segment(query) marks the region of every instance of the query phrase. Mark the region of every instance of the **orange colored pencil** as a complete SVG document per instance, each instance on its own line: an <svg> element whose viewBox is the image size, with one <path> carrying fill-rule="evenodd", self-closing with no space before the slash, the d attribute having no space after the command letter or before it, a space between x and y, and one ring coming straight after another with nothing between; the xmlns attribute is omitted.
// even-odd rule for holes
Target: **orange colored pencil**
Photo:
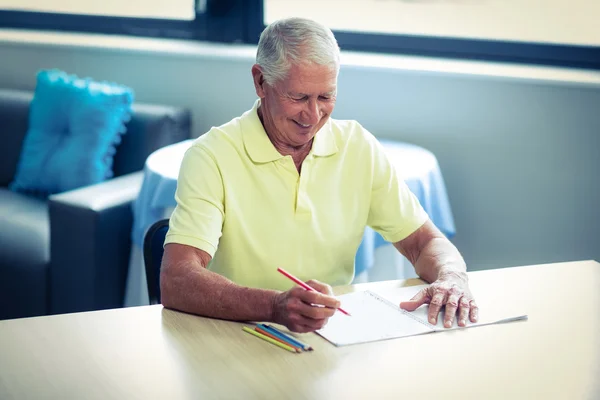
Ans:
<svg viewBox="0 0 600 400"><path fill-rule="evenodd" d="M298 352L302 352L302 349L290 343L271 334L263 329L259 327L255 327L255 331L256 331L264 335L284 344L293 348Z"/></svg>

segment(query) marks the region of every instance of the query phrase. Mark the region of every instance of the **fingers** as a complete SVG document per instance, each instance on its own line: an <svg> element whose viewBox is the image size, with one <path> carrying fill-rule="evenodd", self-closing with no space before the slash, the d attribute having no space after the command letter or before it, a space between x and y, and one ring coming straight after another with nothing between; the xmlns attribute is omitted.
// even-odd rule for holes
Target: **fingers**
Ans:
<svg viewBox="0 0 600 400"><path fill-rule="evenodd" d="M336 312L335 308L324 307L320 307L304 303L300 303L302 304L298 305L295 311L300 315L304 317L316 320L326 319L332 317Z"/></svg>
<svg viewBox="0 0 600 400"><path fill-rule="evenodd" d="M462 305L462 298L464 298L459 290L455 287L451 287L449 291L448 296L445 307L444 322L444 327L448 328L452 327L455 315L459 306L459 302L460 300Z"/></svg>
<svg viewBox="0 0 600 400"><path fill-rule="evenodd" d="M305 317L296 314L290 317L290 324L287 325L289 329L295 332L301 333L312 332L318 330L322 328L327 324L328 320L327 318L325 319L317 320Z"/></svg>
<svg viewBox="0 0 600 400"><path fill-rule="evenodd" d="M309 292L300 287L296 287L288 291L280 293L275 300L274 311L274 315L272 321L284 325L294 332L311 332L322 328L336 311L339 306L339 301L332 297L316 292Z"/></svg>
<svg viewBox="0 0 600 400"><path fill-rule="evenodd" d="M466 326L468 320L472 322L477 322L478 318L478 307L473 299L469 289L455 283L446 282L440 283L435 282L431 285L421 290L410 301L404 301L400 303L400 308L409 311L414 311L422 305L429 303L428 316L429 323L436 325L438 321L438 316L443 306L445 306L445 310L443 324L444 328L451 328L458 313L458 325L462 327Z"/></svg>
<svg viewBox="0 0 600 400"><path fill-rule="evenodd" d="M336 298L321 294L322 293L307 291L298 287L290 290L289 293L289 297L286 308L288 313L296 313L304 317L318 320L331 317L336 311L339 306L339 302Z"/></svg>
<svg viewBox="0 0 600 400"><path fill-rule="evenodd" d="M287 305L288 319L287 327L295 332L311 332L322 328L327 322L329 318L334 314L336 310L332 308L320 307L316 307L306 303L296 297L297 298L291 298Z"/></svg>
<svg viewBox="0 0 600 400"><path fill-rule="evenodd" d="M413 311L422 305L430 301L429 291L429 287L421 290L409 301L405 301L400 303L400 308L404 309L408 311Z"/></svg>
<svg viewBox="0 0 600 400"><path fill-rule="evenodd" d="M470 318L470 321L474 323L478 321L478 317L479 311L478 307L473 299L470 302L470 310L469 314Z"/></svg>
<svg viewBox="0 0 600 400"><path fill-rule="evenodd" d="M336 309L340 307L340 301L335 297L318 292L305 290L301 288L297 287L292 290L294 296L300 298L304 302L308 304L324 306L325 307Z"/></svg>
<svg viewBox="0 0 600 400"><path fill-rule="evenodd" d="M459 305L458 324L461 328L462 327L466 326L467 318L469 317L470 311L470 305L472 301L468 301L470 300L464 296L463 296L460 301Z"/></svg>
<svg viewBox="0 0 600 400"><path fill-rule="evenodd" d="M313 288L319 292L326 295L333 296L334 294L331 286L325 283L323 283L317 280L310 280L306 282L306 283Z"/></svg>
<svg viewBox="0 0 600 400"><path fill-rule="evenodd" d="M448 294L447 290L440 288L435 288L434 293L431 299L428 312L428 317L429 323L434 325L438 323L437 322L438 316L442 306L445 304Z"/></svg>

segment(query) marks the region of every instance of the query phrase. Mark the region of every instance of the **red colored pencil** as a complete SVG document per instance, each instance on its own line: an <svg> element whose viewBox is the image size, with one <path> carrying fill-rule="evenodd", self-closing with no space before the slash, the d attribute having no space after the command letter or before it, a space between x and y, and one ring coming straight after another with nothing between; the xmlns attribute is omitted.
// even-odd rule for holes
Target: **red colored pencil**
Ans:
<svg viewBox="0 0 600 400"><path fill-rule="evenodd" d="M278 273L279 272L300 286L306 290L311 291L318 292L313 288L291 274L282 268L277 268ZM339 307L337 310L349 316L352 316L348 312Z"/></svg>

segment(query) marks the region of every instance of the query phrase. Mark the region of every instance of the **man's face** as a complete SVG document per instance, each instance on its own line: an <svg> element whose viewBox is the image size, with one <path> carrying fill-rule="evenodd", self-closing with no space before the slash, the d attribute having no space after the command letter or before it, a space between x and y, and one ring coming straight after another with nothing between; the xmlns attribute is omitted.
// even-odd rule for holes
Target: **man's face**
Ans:
<svg viewBox="0 0 600 400"><path fill-rule="evenodd" d="M287 78L280 81L271 86L261 81L262 73L253 69L257 93L261 99L261 108L263 123L270 137L289 146L301 146L311 141L319 130L327 121L333 111L335 105L337 88L337 71L334 66L311 64L294 65L289 70Z"/></svg>

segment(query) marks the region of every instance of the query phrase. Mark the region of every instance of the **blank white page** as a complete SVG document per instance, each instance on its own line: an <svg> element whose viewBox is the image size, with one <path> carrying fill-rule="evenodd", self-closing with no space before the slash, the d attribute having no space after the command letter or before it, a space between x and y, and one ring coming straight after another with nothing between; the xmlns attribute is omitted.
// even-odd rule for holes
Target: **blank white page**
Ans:
<svg viewBox="0 0 600 400"><path fill-rule="evenodd" d="M352 315L350 317L338 311L330 318L326 326L316 332L334 345L341 346L409 336L433 332L432 327L415 319L408 313L374 293L369 291L364 291L346 294L338 297L344 309Z"/></svg>

